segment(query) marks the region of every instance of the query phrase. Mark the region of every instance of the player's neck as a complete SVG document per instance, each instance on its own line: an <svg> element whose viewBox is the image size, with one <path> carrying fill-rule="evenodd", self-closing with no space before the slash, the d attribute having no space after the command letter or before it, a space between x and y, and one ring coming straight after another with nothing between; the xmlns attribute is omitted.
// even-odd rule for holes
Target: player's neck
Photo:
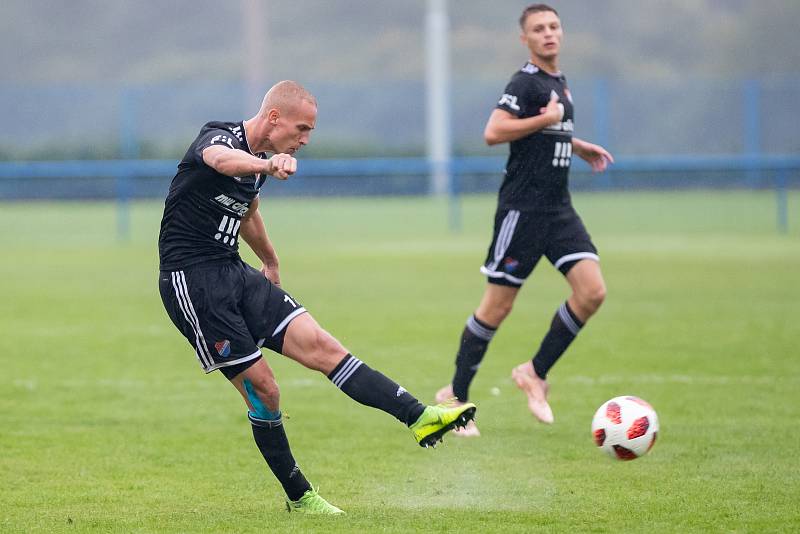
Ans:
<svg viewBox="0 0 800 534"><path fill-rule="evenodd" d="M271 145L269 144L268 133L265 127L267 125L257 116L243 122L243 124L250 151L254 154L271 151Z"/></svg>
<svg viewBox="0 0 800 534"><path fill-rule="evenodd" d="M541 70L554 75L559 74L560 72L558 61L558 57L548 58L544 58L536 56L532 56L529 60L530 62Z"/></svg>

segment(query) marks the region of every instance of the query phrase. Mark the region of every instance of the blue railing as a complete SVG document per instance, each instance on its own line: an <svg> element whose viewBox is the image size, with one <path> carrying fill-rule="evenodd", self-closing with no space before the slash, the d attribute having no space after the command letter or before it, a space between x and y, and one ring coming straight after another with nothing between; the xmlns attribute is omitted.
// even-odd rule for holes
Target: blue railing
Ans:
<svg viewBox="0 0 800 534"><path fill-rule="evenodd" d="M84 178L118 176L138 177L143 176L173 176L178 162L173 160L118 159L114 160L13 161L0 162L0 179L25 178ZM688 155L632 156L619 158L611 169L620 172L742 171L781 171L800 170L800 155L738 155L692 156ZM297 176L383 176L428 174L431 166L426 158L398 158L301 159ZM452 160L451 169L454 174L485 174L502 172L506 157L461 157ZM573 170L580 172L590 170L585 162L575 159L573 163Z"/></svg>
<svg viewBox="0 0 800 534"><path fill-rule="evenodd" d="M602 189L613 186L611 177L622 173L681 173L704 172L743 173L754 176L769 172L774 178L768 186L776 190L777 225L780 232L788 231L788 203L787 194L790 173L800 172L800 156L790 155L736 155L696 156L686 155L621 157L611 168L611 172L594 176L593 188ZM137 178L158 177L166 182L176 172L176 160L118 159L114 160L18 161L0 162L0 180L27 179L48 179L52 180L110 178L115 182L114 195L120 206L118 225L120 236L124 238L128 233L128 204L132 196L132 185ZM430 162L424 158L354 158L350 159L301 159L297 177L338 177L361 178L378 177L429 176L431 168ZM451 160L451 198L457 197L462 177L469 175L500 175L505 163L505 157L462 157ZM575 159L573 170L579 173L588 173L590 169L583 160ZM749 181L749 187L765 187L764 181ZM458 214L454 211L451 215L451 225L458 227ZM643 185L646 181L640 180L636 184ZM0 201L5 196L0 192Z"/></svg>

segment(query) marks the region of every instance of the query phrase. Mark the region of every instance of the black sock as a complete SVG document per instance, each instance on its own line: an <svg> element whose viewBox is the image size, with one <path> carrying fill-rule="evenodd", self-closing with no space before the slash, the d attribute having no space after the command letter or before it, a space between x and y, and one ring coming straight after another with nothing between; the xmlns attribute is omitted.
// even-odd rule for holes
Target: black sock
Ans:
<svg viewBox="0 0 800 534"><path fill-rule="evenodd" d="M343 359L328 376L333 383L351 398L362 404L379 409L392 415L409 426L417 420L426 407L403 388L379 372L374 370L351 354L347 354Z"/></svg>
<svg viewBox="0 0 800 534"><path fill-rule="evenodd" d="M293 458L281 419L273 420L267 420L256 418L252 414L248 414L252 427L254 439L265 460L275 476L279 481L290 500L297 501L311 486L302 473Z"/></svg>
<svg viewBox="0 0 800 534"><path fill-rule="evenodd" d="M461 338L459 350L456 357L456 370L452 381L453 393L459 401L464 402L468 401L468 389L475 375L486 352L489 342L497 330L478 320L474 315L468 319Z"/></svg>
<svg viewBox="0 0 800 534"><path fill-rule="evenodd" d="M550 329L545 336L537 353L532 361L535 372L540 378L545 379L549 370L556 362L575 338L583 325L568 306L566 301L559 308L553 318Z"/></svg>

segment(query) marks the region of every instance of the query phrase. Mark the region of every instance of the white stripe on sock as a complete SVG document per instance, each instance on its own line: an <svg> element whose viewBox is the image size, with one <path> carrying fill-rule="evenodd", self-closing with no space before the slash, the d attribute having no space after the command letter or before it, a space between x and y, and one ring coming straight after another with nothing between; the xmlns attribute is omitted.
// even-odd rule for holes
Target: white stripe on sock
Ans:
<svg viewBox="0 0 800 534"><path fill-rule="evenodd" d="M343 365L331 379L335 384L339 380L342 375L347 372L348 369L354 365L357 358L351 356L349 360Z"/></svg>
<svg viewBox="0 0 800 534"><path fill-rule="evenodd" d="M567 308L566 303L562 303L562 304L558 309L558 314L562 321L565 325L570 331L573 335L577 335L580 330L580 328L575 322L571 316Z"/></svg>
<svg viewBox="0 0 800 534"><path fill-rule="evenodd" d="M495 332L495 330L490 329L483 326L478 323L474 316L470 316L467 321L466 324L467 329L476 336L487 341L491 340Z"/></svg>
<svg viewBox="0 0 800 534"><path fill-rule="evenodd" d="M331 379L333 383L339 387L341 383L343 383L345 375L349 376L349 372L356 366L360 365L361 361L357 358L351 355L350 360L346 362L343 366Z"/></svg>
<svg viewBox="0 0 800 534"><path fill-rule="evenodd" d="M341 388L344 384L362 364L362 361L356 359L357 363L351 367L347 373L338 380L338 382L334 382L337 387Z"/></svg>

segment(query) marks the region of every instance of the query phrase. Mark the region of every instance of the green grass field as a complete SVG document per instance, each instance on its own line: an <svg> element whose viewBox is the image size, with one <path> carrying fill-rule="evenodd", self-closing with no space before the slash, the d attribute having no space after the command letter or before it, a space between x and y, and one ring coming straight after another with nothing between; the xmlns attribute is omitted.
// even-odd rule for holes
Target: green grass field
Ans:
<svg viewBox="0 0 800 534"><path fill-rule="evenodd" d="M134 204L130 242L116 242L114 205L70 203L0 203L0 295L0 532L305 532L309 531L366 532L571 532L800 531L800 225L798 192L790 196L790 233L777 234L773 194L746 192L580 194L575 199L601 253L609 293L607 302L551 373L551 401L557 420L551 428L535 423L509 377L512 366L531 356L568 287L547 262L541 263L525 287L512 314L496 336L472 388L482 437L474 440L449 439L437 450L421 450L403 426L384 414L353 403L323 377L271 353L267 356L277 375L293 451L308 477L330 501L348 511L344 518L306 518L285 513L280 489L255 448L241 399L220 373L204 376L191 349L167 319L158 296L156 239L162 203ZM478 269L489 241L494 197L464 198L462 233L448 233L446 202L427 199L269 199L267 190L261 209L282 261L282 284L355 354L427 402L450 377L458 337L485 286ZM631 393L649 400L659 412L662 433L651 455L632 463L613 462L594 448L589 430L593 410L609 397Z"/></svg>

